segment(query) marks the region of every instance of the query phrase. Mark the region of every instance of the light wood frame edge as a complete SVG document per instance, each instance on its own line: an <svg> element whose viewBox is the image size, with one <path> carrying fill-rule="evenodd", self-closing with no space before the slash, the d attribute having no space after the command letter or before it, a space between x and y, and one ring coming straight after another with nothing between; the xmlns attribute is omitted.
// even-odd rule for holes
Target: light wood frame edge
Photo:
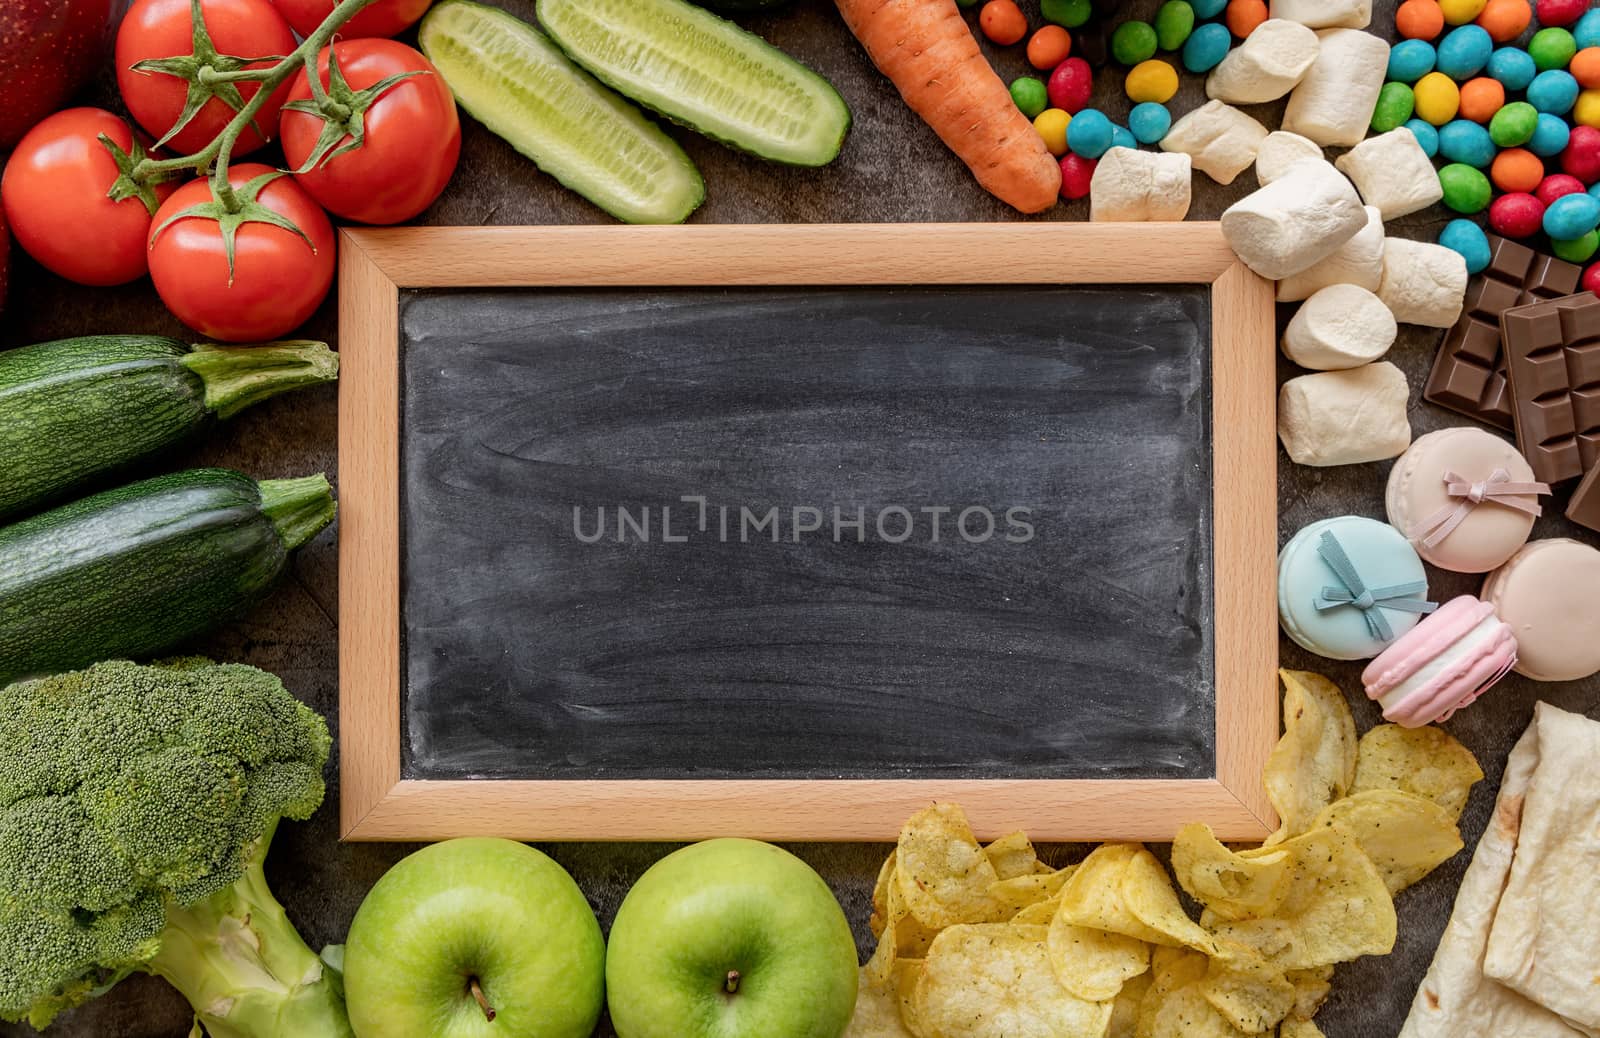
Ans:
<svg viewBox="0 0 1600 1038"><path fill-rule="evenodd" d="M340 279L340 582L341 835L344 840L434 840L475 834L546 840L707 838L726 834L768 839L892 840L905 816L934 800L959 800L984 839L1023 827L1037 840L1137 839L1164 843L1184 821L1206 820L1224 840L1259 840L1277 824L1260 775L1278 731L1275 588L1276 504L1273 287L1236 261L1215 224L1080 224L974 224L348 229L341 232ZM399 435L398 296L400 288L544 285L1140 283L1210 283L1212 292L1213 502L1217 777L1209 780L942 780L422 781L401 779L399 545Z"/></svg>

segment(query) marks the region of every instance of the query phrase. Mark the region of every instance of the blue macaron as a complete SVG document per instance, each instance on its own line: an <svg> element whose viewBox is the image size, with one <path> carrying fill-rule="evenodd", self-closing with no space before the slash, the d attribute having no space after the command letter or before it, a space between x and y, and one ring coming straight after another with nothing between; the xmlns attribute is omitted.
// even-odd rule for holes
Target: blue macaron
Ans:
<svg viewBox="0 0 1600 1038"><path fill-rule="evenodd" d="M1308 651L1331 659L1356 660L1375 657L1397 638L1412 629L1435 605L1427 600L1427 577L1420 557L1401 532L1387 524L1359 516L1340 516L1313 522L1290 539L1279 555L1278 600L1280 623L1287 636Z"/></svg>

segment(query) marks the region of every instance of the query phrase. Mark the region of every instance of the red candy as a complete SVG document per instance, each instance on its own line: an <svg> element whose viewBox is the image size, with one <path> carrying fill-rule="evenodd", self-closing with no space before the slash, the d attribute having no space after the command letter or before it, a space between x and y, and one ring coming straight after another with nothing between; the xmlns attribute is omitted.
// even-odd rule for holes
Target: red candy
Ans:
<svg viewBox="0 0 1600 1038"><path fill-rule="evenodd" d="M1093 72L1087 61L1078 57L1070 57L1055 68L1048 81L1047 90L1051 106L1075 115L1088 106L1093 90Z"/></svg>
<svg viewBox="0 0 1600 1038"><path fill-rule="evenodd" d="M1547 207L1560 197L1585 191L1585 185L1576 178L1565 174L1551 174L1542 181L1535 193L1538 201Z"/></svg>
<svg viewBox="0 0 1600 1038"><path fill-rule="evenodd" d="M1538 21L1543 26L1567 26L1577 21L1588 10L1589 0L1538 0L1536 8Z"/></svg>
<svg viewBox="0 0 1600 1038"><path fill-rule="evenodd" d="M1586 270L1582 278L1582 287L1600 297L1600 263L1596 263Z"/></svg>
<svg viewBox="0 0 1600 1038"><path fill-rule="evenodd" d="M1573 127L1567 148L1560 155L1562 169L1587 185L1600 181L1600 129L1584 125Z"/></svg>
<svg viewBox="0 0 1600 1038"><path fill-rule="evenodd" d="M1508 193L1496 198L1489 210L1489 223L1495 232L1505 237L1521 239L1535 235L1541 228L1546 205L1533 195L1526 193Z"/></svg>
<svg viewBox="0 0 1600 1038"><path fill-rule="evenodd" d="M1061 182L1060 195L1069 200L1076 200L1086 197L1090 192L1092 178L1098 161L1084 158L1074 153L1069 153L1060 160Z"/></svg>

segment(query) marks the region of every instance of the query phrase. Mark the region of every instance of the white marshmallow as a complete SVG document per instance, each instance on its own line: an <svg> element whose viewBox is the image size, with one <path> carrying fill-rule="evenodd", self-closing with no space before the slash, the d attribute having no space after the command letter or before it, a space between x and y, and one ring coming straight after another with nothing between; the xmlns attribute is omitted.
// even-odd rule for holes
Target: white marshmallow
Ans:
<svg viewBox="0 0 1600 1038"><path fill-rule="evenodd" d="M1320 46L1316 33L1298 22L1272 18L1263 22L1211 72L1206 82L1207 96L1233 104L1252 104L1269 102L1281 98L1298 84L1316 59Z"/></svg>
<svg viewBox="0 0 1600 1038"><path fill-rule="evenodd" d="M1366 214L1352 185L1328 162L1310 159L1293 164L1284 176L1235 203L1221 216L1221 229L1230 246L1255 273L1270 279L1280 279L1303 271L1332 254L1366 225Z"/></svg>
<svg viewBox="0 0 1600 1038"><path fill-rule="evenodd" d="M1312 295L1299 309L1287 327L1282 340L1283 353L1298 365L1313 370L1333 370L1353 368L1377 360L1392 347L1398 334L1397 323L1386 305L1372 292L1354 285L1342 284L1327 287Z"/></svg>
<svg viewBox="0 0 1600 1038"><path fill-rule="evenodd" d="M1412 132L1403 127L1367 139L1336 160L1336 167L1354 183L1366 204L1378 208L1384 220L1392 220L1424 209L1443 199L1443 188L1431 161Z"/></svg>
<svg viewBox="0 0 1600 1038"><path fill-rule="evenodd" d="M1366 136L1387 72L1389 45L1383 40L1359 29L1338 28L1319 31L1320 49L1316 60L1292 93L1281 124L1283 129L1299 133L1324 146L1355 146Z"/></svg>
<svg viewBox="0 0 1600 1038"><path fill-rule="evenodd" d="M1214 100L1178 119L1160 144L1163 151L1184 153L1191 156L1194 166L1221 184L1227 185L1255 161L1257 149L1268 132L1258 121L1223 102Z"/></svg>
<svg viewBox="0 0 1600 1038"><path fill-rule="evenodd" d="M1382 278L1385 231L1381 215L1375 207L1366 206L1367 223L1360 231L1330 256L1302 272L1279 281L1276 298L1280 302L1291 302L1306 299L1322 288L1337 284L1353 284L1372 292L1378 291Z"/></svg>
<svg viewBox="0 0 1600 1038"><path fill-rule="evenodd" d="M1296 21L1315 29L1339 27L1365 29L1371 22L1373 5L1371 0L1272 0L1270 7L1270 18Z"/></svg>
<svg viewBox="0 0 1600 1038"><path fill-rule="evenodd" d="M1450 328L1461 317L1468 277L1464 259L1460 254L1439 245L1389 237L1384 246L1383 276L1377 293L1399 322L1437 328Z"/></svg>
<svg viewBox="0 0 1600 1038"><path fill-rule="evenodd" d="M1405 451L1412 439L1407 413L1409 390L1404 372L1389 362L1380 362L1346 370L1322 372L1292 378L1280 388L1278 407L1278 434L1290 458L1300 465L1329 466L1370 462L1396 457Z"/></svg>
<svg viewBox="0 0 1600 1038"><path fill-rule="evenodd" d="M1097 165L1091 181L1091 221L1183 221L1190 207L1192 174L1190 156L1181 153L1167 154L1117 147L1106 152Z"/></svg>
<svg viewBox="0 0 1600 1038"><path fill-rule="evenodd" d="M1279 130L1269 133L1258 148L1255 166L1258 184L1263 187L1282 176L1293 163L1306 159L1323 159L1323 151L1316 143L1300 135Z"/></svg>

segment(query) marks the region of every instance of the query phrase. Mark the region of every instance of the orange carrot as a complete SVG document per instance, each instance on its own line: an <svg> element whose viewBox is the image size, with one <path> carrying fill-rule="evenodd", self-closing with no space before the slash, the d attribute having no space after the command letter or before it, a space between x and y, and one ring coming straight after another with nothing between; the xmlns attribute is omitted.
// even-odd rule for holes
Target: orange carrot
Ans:
<svg viewBox="0 0 1600 1038"><path fill-rule="evenodd" d="M878 69L894 83L907 103L969 167L981 185L993 195L1022 212L1040 212L1054 204L1061 184L1059 167L1026 117L1016 108L1007 88L985 59L953 0L835 0L841 15Z"/></svg>

